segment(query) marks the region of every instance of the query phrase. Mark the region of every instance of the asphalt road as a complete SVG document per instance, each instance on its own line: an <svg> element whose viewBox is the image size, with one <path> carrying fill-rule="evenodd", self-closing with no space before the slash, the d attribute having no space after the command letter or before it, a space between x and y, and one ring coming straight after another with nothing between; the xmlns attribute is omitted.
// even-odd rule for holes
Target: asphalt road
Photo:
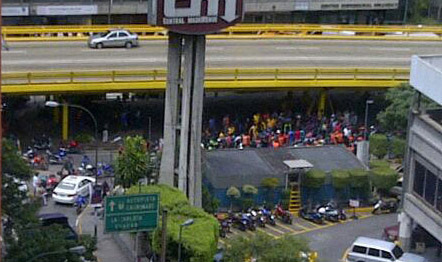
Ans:
<svg viewBox="0 0 442 262"><path fill-rule="evenodd" d="M374 216L367 218L353 221L319 230L313 231L300 235L310 240L310 247L314 250L318 251L319 257L319 261L324 262L341 262L344 253L358 236L363 236L381 239L384 227L393 225L397 223L397 214L383 214L385 215Z"/></svg>
<svg viewBox="0 0 442 262"><path fill-rule="evenodd" d="M208 67L213 68L252 67L268 67L272 68L293 67L409 67L411 56L415 54L433 54L442 53L442 45L437 42L412 42L382 41L300 40L214 40L208 41L206 62ZM139 48L128 49L118 48L98 50L88 48L85 42L42 42L10 43L10 51L2 51L2 67L4 72L62 70L112 70L166 68L167 41L144 41Z"/></svg>

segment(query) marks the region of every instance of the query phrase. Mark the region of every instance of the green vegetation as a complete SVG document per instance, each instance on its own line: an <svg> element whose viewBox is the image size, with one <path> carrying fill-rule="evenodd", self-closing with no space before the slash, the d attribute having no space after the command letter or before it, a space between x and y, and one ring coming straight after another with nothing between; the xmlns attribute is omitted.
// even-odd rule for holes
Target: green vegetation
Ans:
<svg viewBox="0 0 442 262"><path fill-rule="evenodd" d="M369 172L363 169L351 169L349 171L351 179L350 186L353 188L357 188L362 189L360 188L368 187L369 183Z"/></svg>
<svg viewBox="0 0 442 262"><path fill-rule="evenodd" d="M241 197L241 193L239 189L233 186L232 186L227 190L226 194L230 199L230 210L234 209L233 208L234 201L239 199Z"/></svg>
<svg viewBox="0 0 442 262"><path fill-rule="evenodd" d="M125 188L129 188L129 187L138 183L139 179L144 177L148 177L150 182L151 171L149 165L149 156L146 145L146 141L140 136L135 136L133 137L127 137L124 142L124 149L122 153L117 157L115 166L116 184L120 184Z"/></svg>
<svg viewBox="0 0 442 262"><path fill-rule="evenodd" d="M243 210L245 210L249 208L254 206L255 200L254 202L254 198L258 193L258 189L255 187L251 185L243 185L242 189L243 193L242 206Z"/></svg>
<svg viewBox="0 0 442 262"><path fill-rule="evenodd" d="M383 168L387 167L387 169L390 165L390 163L386 160L371 160L369 164L370 168L374 168L385 167Z"/></svg>
<svg viewBox="0 0 442 262"><path fill-rule="evenodd" d="M2 144L3 148L2 160L3 164L2 203L3 218L9 221L3 224L3 238L6 246L4 261L9 262L17 262L28 261L42 253L66 250L72 247L84 244L87 249L85 258L95 262L95 258L92 253L95 248L95 244L91 243L87 244L83 242L77 243L75 240L66 240L67 231L59 225L53 225L42 228L37 217L40 206L38 201L32 201L26 193L19 190L17 181L27 181L30 179L31 171L28 165L20 156L20 154L12 141L4 139ZM37 260L43 262L57 262L61 261L72 262L80 262L79 256L66 252L64 253L56 254Z"/></svg>
<svg viewBox="0 0 442 262"><path fill-rule="evenodd" d="M332 178L332 182L335 189L339 190L343 190L347 188L350 184L350 174L348 170L334 170L331 172Z"/></svg>
<svg viewBox="0 0 442 262"><path fill-rule="evenodd" d="M401 138L395 137L394 137L391 143L392 151L392 152L396 158L403 159L405 155L406 145L406 140Z"/></svg>
<svg viewBox="0 0 442 262"><path fill-rule="evenodd" d="M164 208L168 210L167 228L167 237L168 241L167 248L167 257L173 261L176 260L178 244L179 225L190 218L194 219L194 224L184 229L182 237L183 249L183 261L197 262L202 261L212 261L214 255L216 251L217 246L219 226L217 221L212 215L208 214L201 209L191 206L186 197L182 192L175 188L164 185L150 185L146 186L134 186L128 189L126 194L138 194L141 190L141 193L160 193L160 209ZM150 237L150 243L154 250L159 253L161 249L161 225Z"/></svg>
<svg viewBox="0 0 442 262"><path fill-rule="evenodd" d="M205 186L203 184L202 189L202 206L205 212L212 214L217 212L220 203L219 199L218 199L211 195L209 189Z"/></svg>
<svg viewBox="0 0 442 262"><path fill-rule="evenodd" d="M388 152L388 143L389 143L386 135L380 134L375 134L371 136L370 137L370 145L369 150L370 148L370 154L374 155L375 156L379 159L384 159Z"/></svg>
<svg viewBox="0 0 442 262"><path fill-rule="evenodd" d="M251 237L242 236L233 238L229 241L225 251L225 256L223 261L228 262L250 261L251 257L259 261L290 262L299 262L303 261L300 256L301 252L307 253L310 252L309 245L305 239L290 235L286 235L281 238L275 239L268 235L267 234L258 232L258 233Z"/></svg>
<svg viewBox="0 0 442 262"><path fill-rule="evenodd" d="M324 171L317 169L312 169L307 172L305 177L304 184L306 187L315 188L319 188L324 184L326 176L326 174Z"/></svg>
<svg viewBox="0 0 442 262"><path fill-rule="evenodd" d="M82 144L89 143L93 142L95 139L93 136L87 133L80 133L78 134L73 138L77 141Z"/></svg>
<svg viewBox="0 0 442 262"><path fill-rule="evenodd" d="M407 130L408 117L412 103L415 92L410 85L405 84L398 88L392 88L387 91L385 95L386 100L388 104L386 108L377 115L377 120L379 121L380 125L385 132L399 133L404 135L404 130ZM421 106L428 109L434 108L438 105L427 98L422 97Z"/></svg>
<svg viewBox="0 0 442 262"><path fill-rule="evenodd" d="M397 172L396 172L388 167L379 167L371 170L371 177L374 188L375 186L382 193L386 193L394 186L395 186L397 182L398 176Z"/></svg>
<svg viewBox="0 0 442 262"><path fill-rule="evenodd" d="M277 178L269 178L271 177L262 179L261 184L261 185L266 191L266 201L271 204L274 204L274 197L275 191L279 184L279 179Z"/></svg>

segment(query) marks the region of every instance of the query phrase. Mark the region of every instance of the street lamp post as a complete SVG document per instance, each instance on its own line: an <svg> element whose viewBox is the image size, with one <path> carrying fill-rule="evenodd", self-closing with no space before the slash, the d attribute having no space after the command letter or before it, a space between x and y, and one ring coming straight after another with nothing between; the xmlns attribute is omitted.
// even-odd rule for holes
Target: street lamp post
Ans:
<svg viewBox="0 0 442 262"><path fill-rule="evenodd" d="M93 114L86 108L80 105L70 104L61 103L54 101L48 101L44 104L48 107L59 107L65 105L66 105L73 108L77 108L86 112L90 116L94 123L95 133L95 185L99 184L98 183L98 126L97 121Z"/></svg>
<svg viewBox="0 0 442 262"><path fill-rule="evenodd" d="M30 262L35 261L40 258L52 255L67 253L69 252L75 254L81 255L85 253L86 252L86 248L83 246L79 246L71 248L65 250L61 250L50 252L41 253L27 261Z"/></svg>
<svg viewBox="0 0 442 262"><path fill-rule="evenodd" d="M194 221L193 219L188 219L188 220L184 222L184 223L180 225L179 236L178 257L178 262L181 262L181 254L182 238L182 231L183 227L186 227L191 225L195 222Z"/></svg>
<svg viewBox="0 0 442 262"><path fill-rule="evenodd" d="M374 103L374 101L370 99L366 100L366 102L365 116L365 120L364 124L365 128L364 140L367 141L368 137L368 113L369 105Z"/></svg>

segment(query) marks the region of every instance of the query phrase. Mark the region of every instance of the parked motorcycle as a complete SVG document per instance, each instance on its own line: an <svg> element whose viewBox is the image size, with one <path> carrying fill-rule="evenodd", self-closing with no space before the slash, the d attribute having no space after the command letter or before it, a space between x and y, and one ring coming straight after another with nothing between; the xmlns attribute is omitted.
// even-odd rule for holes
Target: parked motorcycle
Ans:
<svg viewBox="0 0 442 262"><path fill-rule="evenodd" d="M260 227L264 228L266 223L266 220L264 216L255 210L249 210L249 213L248 211L247 216L254 222L252 223Z"/></svg>
<svg viewBox="0 0 442 262"><path fill-rule="evenodd" d="M398 204L396 199L383 199L385 200L380 199L374 206L374 208L372 212L372 214L390 213L394 213L396 212L398 208Z"/></svg>
<svg viewBox="0 0 442 262"><path fill-rule="evenodd" d="M231 232L230 229L230 223L229 219L225 219L221 221L220 222L220 233L219 231L220 237L224 238L228 235L226 234Z"/></svg>
<svg viewBox="0 0 442 262"><path fill-rule="evenodd" d="M59 165L63 164L63 160L61 156L57 154L52 153L50 150L46 150L46 154L49 162L49 164L54 165Z"/></svg>
<svg viewBox="0 0 442 262"><path fill-rule="evenodd" d="M300 217L306 220L313 222L317 224L322 224L324 223L324 219L322 215L320 213L313 211L307 211L309 210L305 207L301 209L300 208L299 215Z"/></svg>
<svg viewBox="0 0 442 262"><path fill-rule="evenodd" d="M76 207L76 211L77 215L81 213L84 207L86 207L87 203L87 198L85 196L79 195L78 195L75 200L74 206Z"/></svg>
<svg viewBox="0 0 442 262"><path fill-rule="evenodd" d="M288 224L292 224L293 220L291 213L288 211L283 209L281 205L277 205L275 211L274 216L283 221L284 223Z"/></svg>
<svg viewBox="0 0 442 262"><path fill-rule="evenodd" d="M265 218L267 223L273 226L276 226L276 218L269 209L267 209L264 207L263 206L260 210L260 211Z"/></svg>

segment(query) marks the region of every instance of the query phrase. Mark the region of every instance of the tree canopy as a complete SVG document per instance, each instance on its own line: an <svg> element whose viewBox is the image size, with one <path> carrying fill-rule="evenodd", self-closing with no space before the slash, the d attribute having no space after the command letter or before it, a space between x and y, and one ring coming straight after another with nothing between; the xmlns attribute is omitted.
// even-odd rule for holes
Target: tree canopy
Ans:
<svg viewBox="0 0 442 262"><path fill-rule="evenodd" d="M135 136L133 137L126 137L124 143L124 149L121 153L116 160L116 168L115 172L116 176L116 183L121 184L124 188L128 188L133 185L137 184L139 180L144 177L148 177L151 173L149 165L149 156L145 140L140 136Z"/></svg>
<svg viewBox="0 0 442 262"><path fill-rule="evenodd" d="M306 253L310 252L308 243L305 239L294 236L288 235L275 239L264 233L259 232L252 236L243 236L235 237L228 241L224 255L224 261L229 262L250 261L251 257L259 261L290 262L298 262L305 261L307 260L302 260L301 255L302 252Z"/></svg>

